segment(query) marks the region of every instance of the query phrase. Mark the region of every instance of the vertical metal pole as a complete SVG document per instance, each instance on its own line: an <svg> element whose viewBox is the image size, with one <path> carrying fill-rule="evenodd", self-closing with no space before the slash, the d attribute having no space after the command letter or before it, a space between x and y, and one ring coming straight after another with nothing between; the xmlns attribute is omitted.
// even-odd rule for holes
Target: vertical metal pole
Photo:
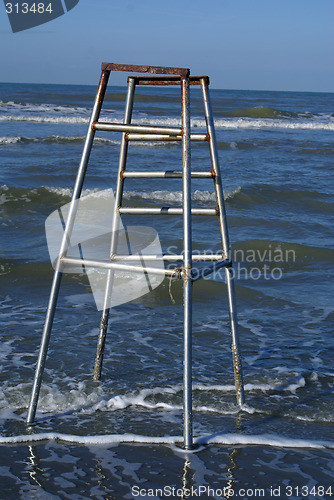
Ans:
<svg viewBox="0 0 334 500"><path fill-rule="evenodd" d="M119 208L121 207L124 182L123 173L126 167L126 163L128 147L128 142L126 138L126 133L122 133L117 181L114 206L111 238L110 257L111 259L117 250L120 221ZM99 380L101 376L104 350L110 310L110 300L114 278L114 270L109 270L107 276L106 287L104 299L104 305L101 319L94 370L94 380ZM124 124L131 124L135 86L135 79L130 77L128 80L128 86L124 120Z"/></svg>
<svg viewBox="0 0 334 500"><path fill-rule="evenodd" d="M219 209L219 221L222 239L223 250L226 258L231 261L231 256L227 222L226 218L226 214L218 156L215 133L214 124L207 78L201 79L201 87L202 91L206 124L209 137L209 144L217 201ZM236 304L235 298L234 279L232 264L225 268L225 272L228 295L232 342L232 353L237 401L240 406L245 403L242 369L239 341Z"/></svg>
<svg viewBox="0 0 334 500"><path fill-rule="evenodd" d="M225 268L225 272L229 304L229 310L232 341L232 353L234 372L235 384L237 401L240 407L245 403L243 376L240 349L238 330L237 312L235 296L234 281L234 274L232 266Z"/></svg>
<svg viewBox="0 0 334 500"><path fill-rule="evenodd" d="M190 115L189 92L189 77L181 77L182 126L182 142L183 164L183 174L182 178L183 190L183 249L184 253L183 266L184 315L184 355L183 378L184 447L189 450L193 445L192 416L192 240L191 217L191 160L190 137Z"/></svg>
<svg viewBox="0 0 334 500"><path fill-rule="evenodd" d="M77 209L77 205L76 200L80 197L93 141L95 133L93 123L98 120L110 72L108 71L102 71L99 85L89 125L85 143L78 171L74 188L67 221L60 249L59 256L54 274L49 300L39 353L28 412L27 419L27 425L34 422L47 353L52 327L62 276L61 258L65 256L68 248L75 218Z"/></svg>

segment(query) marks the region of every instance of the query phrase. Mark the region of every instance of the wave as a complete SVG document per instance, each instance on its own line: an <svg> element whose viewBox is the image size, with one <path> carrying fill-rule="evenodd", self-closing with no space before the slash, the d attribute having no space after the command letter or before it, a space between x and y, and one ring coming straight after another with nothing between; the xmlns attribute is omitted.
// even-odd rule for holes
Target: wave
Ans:
<svg viewBox="0 0 334 500"><path fill-rule="evenodd" d="M85 136L63 136L51 135L53 136L39 137L10 136L0 137L0 145L22 144L45 143L73 144L84 144L85 140ZM95 142L99 144L120 144L121 140L107 139L109 138L96 137Z"/></svg>
<svg viewBox="0 0 334 500"><path fill-rule="evenodd" d="M66 144L70 145L75 144L84 144L85 140L85 136L65 136L51 135L53 136L39 137L9 136L0 137L0 146L3 146L19 144L59 144ZM144 141L137 141L131 144L131 147L139 148L146 147L154 148L159 147L171 147L171 144L163 141L154 141L150 142ZM94 142L95 144L108 145L121 145L121 139L109 139L105 137L95 137ZM233 149L237 148L236 143L232 142L229 147ZM226 142L225 146L227 149L228 145Z"/></svg>
<svg viewBox="0 0 334 500"><path fill-rule="evenodd" d="M300 115L300 114L293 112L280 110L268 107L260 106L254 107L234 110L227 112L221 113L225 116L235 117L256 118L269 118L273 119L280 118L296 118L301 116L305 118L305 114ZM310 116L314 116L311 113Z"/></svg>
<svg viewBox="0 0 334 500"><path fill-rule="evenodd" d="M182 191L176 191L158 190L156 191L142 192L134 191L128 191L124 193L124 198L129 200L135 198L139 200L157 201L166 202L175 202L182 203ZM195 190L192 194L192 200L200 202L216 202L216 196L215 192L211 191L205 191ZM240 185L234 189L230 190L224 190L224 199L227 200L233 198L236 194L240 192L241 188Z"/></svg>
<svg viewBox="0 0 334 500"><path fill-rule="evenodd" d="M265 206L273 207L279 205L280 211L293 209L298 212L303 211L330 215L333 211L331 195L317 191L290 189L286 186L258 185L246 187L237 186L231 189L224 189L224 199L239 210L246 210L248 215L250 209L262 212ZM72 187L50 186L45 186L29 188L22 188L10 186L5 184L0 187L0 205L15 203L38 202L48 205L50 201L54 204L55 202L64 203L68 202L72 194ZM124 199L136 205L157 202L166 204L182 202L182 191L157 190L153 191L138 191L124 191ZM215 191L195 190L192 194L192 202L212 205L216 203ZM84 188L82 196L93 194L102 196L104 191L99 188Z"/></svg>
<svg viewBox="0 0 334 500"><path fill-rule="evenodd" d="M37 188L31 188L27 189L23 188L10 187L3 184L0 188L0 206L10 202L17 202L24 203L33 201L46 202L51 194L59 197L60 203L64 203L72 194L72 188L57 187L49 186L44 186ZM124 193L124 198L129 200L135 198L152 201L173 202L182 202L182 191L177 191L173 192L162 190L156 191L135 192L129 191ZM196 190L192 195L193 201L214 202L216 198L214 192L208 191L202 191ZM236 194L240 192L240 186L233 189L224 191L225 200L233 198ZM83 196L94 194L98 196L104 195L102 191L98 188L92 189L87 188L83 190Z"/></svg>
<svg viewBox="0 0 334 500"><path fill-rule="evenodd" d="M246 117L242 117L235 119L226 117L226 119L219 118L215 120L215 127L218 129L282 129L321 130L334 131L334 120L324 118L320 120L315 118L306 120L301 118L293 120L283 119L261 118L253 119ZM37 115L27 114L23 115L10 114L0 116L0 122L24 122L39 123L62 124L89 124L89 116L70 116L54 114L50 115ZM180 127L181 123L178 118L169 118L163 119L151 117L135 119L132 123L140 125L171 126ZM191 121L191 127L205 129L205 120L200 118L193 118ZM100 121L106 121L110 123L120 123L120 118L102 116Z"/></svg>
<svg viewBox="0 0 334 500"><path fill-rule="evenodd" d="M51 135L53 136L37 137L13 136L4 136L0 137L0 145L5 146L19 144L45 144L49 143L54 144L84 144L85 140L85 136L65 136ZM227 142L221 141L217 143L218 148L223 149L252 149L258 146L255 143L237 141ZM131 147L162 147L166 148L171 146L171 143L160 141L154 141L150 142L144 141L136 141L131 144ZM103 137L95 137L94 142L98 144L113 145L120 145L121 141L122 140L110 139ZM329 155L331 151L325 150ZM316 149L314 153L318 152Z"/></svg>
<svg viewBox="0 0 334 500"><path fill-rule="evenodd" d="M125 394L110 395L104 394L102 389L92 392L81 382L76 389L72 388L69 394L60 390L56 386L44 384L44 391L40 401L40 414L43 415L58 412L60 407L68 411L74 410L77 414L87 415L99 412L114 412L132 407L139 407L151 410L182 411L182 401L181 397L183 389L182 384L168 387L161 387L147 388ZM222 407L220 403L222 397L229 393L235 394L235 385L217 385L197 384L193 384L194 404L194 411L201 413L215 413L223 415L235 415L241 410L234 402L227 403ZM300 375L279 384L275 383L247 383L244 387L246 393L255 393L259 391L270 394L283 393L290 393L295 396L297 390L305 387L305 378ZM17 384L15 388L8 385L4 386L0 405L1 411L12 409L25 408L28 403L28 395L26 390L29 384ZM242 411L249 414L266 412L263 408L256 408L243 404ZM18 361L17 365L26 366L28 361ZM205 405L200 403L201 394L205 396ZM219 399L211 399L208 407L208 399L211 396Z"/></svg>
<svg viewBox="0 0 334 500"><path fill-rule="evenodd" d="M52 136L38 137L12 136L4 136L0 137L0 146L22 145L39 144L48 144L71 145L84 144L85 140L85 136L68 136L50 135ZM256 149L267 146L277 147L278 142L273 140L267 141L232 141L231 142L217 141L217 147L221 150L245 150ZM300 155L321 155L328 156L334 154L334 148L329 145L327 145L322 148L305 148L295 149L293 153ZM167 148L174 147L174 143L163 141L136 141L131 143L131 148ZM121 139L111 139L104 137L100 137L96 136L94 140L95 145L120 145Z"/></svg>
<svg viewBox="0 0 334 500"><path fill-rule="evenodd" d="M39 113L60 114L87 114L88 116L91 114L91 110L88 108L77 106L74 107L61 105L57 105L46 103L36 104L16 102L14 101L6 101L0 100L0 108L2 108L2 111L9 113L18 112L24 112L24 114L31 113L35 114Z"/></svg>
<svg viewBox="0 0 334 500"><path fill-rule="evenodd" d="M314 190L298 189L284 185L257 184L244 187L238 191L232 201L238 204L238 207L248 209L253 206L263 211L263 205L269 205L272 207L280 205L280 212L283 206L293 205L300 210L302 207L308 211L310 210L321 213L332 213L332 199L330 195L325 193Z"/></svg>
<svg viewBox="0 0 334 500"><path fill-rule="evenodd" d="M157 437L140 435L127 433L123 434L91 435L81 436L77 435L52 432L4 437L0 436L0 445L30 443L34 443L42 441L57 441L76 444L85 446L94 445L110 445L124 443L175 445L183 442L183 436L161 436ZM247 435L245 434L215 433L217 434L195 437L194 444L201 446L213 444L218 444L228 446L259 446L280 448L309 449L334 449L334 442L328 441L309 440L294 438L289 438L274 434ZM191 449L186 451L191 454Z"/></svg>
<svg viewBox="0 0 334 500"><path fill-rule="evenodd" d="M85 124L89 123L89 118L81 117L76 116L76 117L61 116L57 117L51 116L38 116L16 115L2 115L0 118L0 122L20 122L43 123L48 123L59 124L63 123L70 124Z"/></svg>
<svg viewBox="0 0 334 500"><path fill-rule="evenodd" d="M229 120L215 120L215 125L217 129L221 128L232 129L274 129L319 130L334 131L334 123L331 122L329 123L317 121L310 122L300 121L288 121L276 120L278 121L271 120L267 120L261 119L257 120L241 119L228 121Z"/></svg>

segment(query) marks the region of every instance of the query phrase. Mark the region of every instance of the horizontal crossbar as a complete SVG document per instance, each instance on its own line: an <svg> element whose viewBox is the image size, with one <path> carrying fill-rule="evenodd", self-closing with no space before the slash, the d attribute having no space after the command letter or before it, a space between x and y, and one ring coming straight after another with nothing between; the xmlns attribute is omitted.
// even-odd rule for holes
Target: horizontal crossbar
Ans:
<svg viewBox="0 0 334 500"><path fill-rule="evenodd" d="M118 209L120 214L135 215L183 215L183 208L162 207L160 208L132 208L122 207ZM202 215L209 216L218 215L218 208L213 209L191 208L191 215Z"/></svg>
<svg viewBox="0 0 334 500"><path fill-rule="evenodd" d="M80 268L91 268L126 271L138 273L149 273L182 278L182 268L178 268L170 269L150 267L143 262L144 256L139 256L141 259L141 265L137 265L122 263L112 260L103 260L83 259L71 257L63 257L60 262L64 265L68 265ZM192 268L192 281L197 281L211 274L221 268L231 266L231 260L221 260L218 262L214 262L201 269ZM155 256L145 256L150 258L151 262ZM134 256L127 256L133 258Z"/></svg>
<svg viewBox="0 0 334 500"><path fill-rule="evenodd" d="M182 171L176 171L170 170L168 171L124 171L122 174L123 178L182 178ZM192 178L212 178L214 174L210 171L194 171L190 173Z"/></svg>
<svg viewBox="0 0 334 500"><path fill-rule="evenodd" d="M182 141L182 135L173 135L151 134L147 134L127 133L125 138L129 141ZM190 141L204 142L209 140L207 134L190 134Z"/></svg>
<svg viewBox="0 0 334 500"><path fill-rule="evenodd" d="M184 257L182 254L173 254L151 255L150 254L124 255L117 254L112 257L111 261L119 261L117 260L132 262L140 261L144 260L145 262L150 261L163 261L174 262L183 261ZM223 260L222 254L192 254L192 261L197 262L214 262Z"/></svg>
<svg viewBox="0 0 334 500"><path fill-rule="evenodd" d="M94 122L92 125L93 129L102 131L119 132L130 132L148 134L158 134L165 135L178 136L182 135L182 129L175 127L165 127L145 125L137 125L125 124L102 122Z"/></svg>
<svg viewBox="0 0 334 500"><path fill-rule="evenodd" d="M167 76L163 77L149 76L129 76L127 80L134 79L137 85L158 85L162 86L169 85L180 85L181 81L181 78L177 76ZM189 76L189 85L200 85L202 80L205 80L207 85L209 85L209 76Z"/></svg>
<svg viewBox="0 0 334 500"><path fill-rule="evenodd" d="M127 271L143 273L143 272L156 274L160 274L172 276L175 274L175 271L173 270L161 268L147 267L144 262L140 265L123 264L121 263L108 260L103 260L83 259L71 257L61 257L61 263L66 265L67 264L76 267L82 268L84 267L89 268L110 269Z"/></svg>

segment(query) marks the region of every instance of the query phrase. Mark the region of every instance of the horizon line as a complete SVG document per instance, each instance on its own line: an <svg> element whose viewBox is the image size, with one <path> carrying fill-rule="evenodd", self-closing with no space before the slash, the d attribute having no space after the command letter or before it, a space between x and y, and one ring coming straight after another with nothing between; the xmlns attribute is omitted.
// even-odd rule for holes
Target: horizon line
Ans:
<svg viewBox="0 0 334 500"><path fill-rule="evenodd" d="M329 93L334 93L334 90L302 90L270 89L244 88L222 88L209 85L211 90L232 91L269 92L288 92L295 93L293 92L304 93L322 93L326 94ZM18 82L4 81L0 81L0 84L5 84L12 85L10 84L19 85L41 85L78 86L98 87L98 81L96 84L90 83L66 83L34 82ZM126 88L126 85L119 85L110 85L109 88L116 87Z"/></svg>

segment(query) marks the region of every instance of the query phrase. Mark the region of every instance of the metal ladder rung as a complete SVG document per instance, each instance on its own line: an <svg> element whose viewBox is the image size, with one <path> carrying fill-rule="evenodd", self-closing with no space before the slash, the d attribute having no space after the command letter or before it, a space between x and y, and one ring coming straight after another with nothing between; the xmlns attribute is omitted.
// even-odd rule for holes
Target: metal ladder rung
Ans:
<svg viewBox="0 0 334 500"><path fill-rule="evenodd" d="M94 268L112 270L116 270L129 271L133 272L157 274L182 278L182 269L177 268L173 269L157 268L147 266L143 261L140 266L120 263L114 261L106 260L84 259L69 257L62 257L60 260L63 265L65 264L81 268ZM231 265L231 261L228 259L218 261L214 262L202 269L197 269L196 271L197 275L192 277L192 281L197 281L202 278L223 267L227 267ZM152 255L147 257L157 257ZM138 256L140 257L144 260L143 256Z"/></svg>
<svg viewBox="0 0 334 500"><path fill-rule="evenodd" d="M183 261L184 256L181 254L165 254L159 255L149 254L125 255L117 254L111 257L111 261L119 261L117 260L125 261L130 261L132 262L145 260L143 261L168 261L172 262ZM223 260L223 256L220 252L220 254L192 254L192 260L198 262L215 262Z"/></svg>
<svg viewBox="0 0 334 500"><path fill-rule="evenodd" d="M116 132L121 132L125 133L128 132L154 134L169 135L174 136L178 136L182 135L182 129L177 127L166 127L147 125L137 125L129 124L113 123L105 122L99 121L101 122L94 122L92 125L93 130L105 131Z"/></svg>
<svg viewBox="0 0 334 500"><path fill-rule="evenodd" d="M129 208L123 207L118 208L119 214L136 215L183 215L183 208L164 207L158 208L141 208L133 207ZM200 215L213 216L219 214L218 208L214 209L201 209L191 208L191 215Z"/></svg>
<svg viewBox="0 0 334 500"><path fill-rule="evenodd" d="M168 171L124 171L122 174L123 178L182 178L182 171L167 170ZM211 178L215 175L210 171L192 171L191 174L191 178Z"/></svg>
<svg viewBox="0 0 334 500"><path fill-rule="evenodd" d="M164 269L155 268L146 266L145 264L140 266L128 264L124 264L107 260L83 259L71 257L62 257L60 260L61 263L79 267L95 268L106 269L118 269L124 271L138 272L142 273L144 271L148 273L160 274L172 276L175 274L174 270Z"/></svg>
<svg viewBox="0 0 334 500"><path fill-rule="evenodd" d="M176 135L176 136L157 134L144 134L128 133L125 138L129 141L182 141L182 135ZM209 139L207 134L190 134L190 140L198 142L207 142Z"/></svg>

